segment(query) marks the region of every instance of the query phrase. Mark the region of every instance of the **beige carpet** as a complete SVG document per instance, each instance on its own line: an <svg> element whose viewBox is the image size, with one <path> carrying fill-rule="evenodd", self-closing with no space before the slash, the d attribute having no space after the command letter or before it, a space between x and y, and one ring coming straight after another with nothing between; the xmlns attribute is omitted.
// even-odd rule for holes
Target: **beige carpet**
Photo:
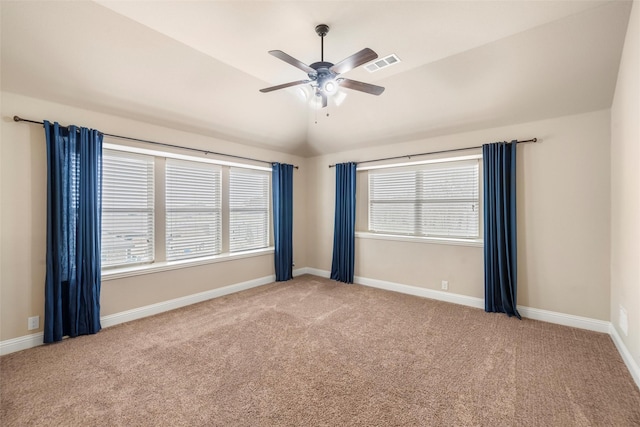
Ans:
<svg viewBox="0 0 640 427"><path fill-rule="evenodd" d="M308 275L283 283L269 285L104 330L96 335L77 338L1 357L1 426L516 426L640 426L640 393L608 335L524 319L520 320L461 306L354 285L345 285Z"/></svg>

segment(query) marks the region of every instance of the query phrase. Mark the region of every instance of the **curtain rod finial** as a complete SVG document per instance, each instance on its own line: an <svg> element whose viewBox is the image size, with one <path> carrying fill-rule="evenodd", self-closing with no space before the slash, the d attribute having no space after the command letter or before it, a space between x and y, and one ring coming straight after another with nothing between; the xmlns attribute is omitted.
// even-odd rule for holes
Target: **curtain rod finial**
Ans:
<svg viewBox="0 0 640 427"><path fill-rule="evenodd" d="M13 119L16 122L18 122L22 120L19 116L15 115L14 114Z"/></svg>

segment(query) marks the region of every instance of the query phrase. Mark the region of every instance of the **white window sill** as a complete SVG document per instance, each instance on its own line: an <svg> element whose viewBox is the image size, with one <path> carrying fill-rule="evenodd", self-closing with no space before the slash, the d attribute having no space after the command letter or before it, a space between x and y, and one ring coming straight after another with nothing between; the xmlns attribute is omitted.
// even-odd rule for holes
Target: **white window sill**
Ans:
<svg viewBox="0 0 640 427"><path fill-rule="evenodd" d="M483 247L483 239L465 239L447 238L425 237L409 236L373 233L369 232L355 232L355 238L382 240L401 241L405 242L448 245L478 247Z"/></svg>
<svg viewBox="0 0 640 427"><path fill-rule="evenodd" d="M152 263L152 264L139 265L128 267L103 270L101 276L101 280L105 281L140 275L191 267L230 261L240 259L266 255L274 253L274 246L265 248L234 253L226 253L218 255L184 260Z"/></svg>

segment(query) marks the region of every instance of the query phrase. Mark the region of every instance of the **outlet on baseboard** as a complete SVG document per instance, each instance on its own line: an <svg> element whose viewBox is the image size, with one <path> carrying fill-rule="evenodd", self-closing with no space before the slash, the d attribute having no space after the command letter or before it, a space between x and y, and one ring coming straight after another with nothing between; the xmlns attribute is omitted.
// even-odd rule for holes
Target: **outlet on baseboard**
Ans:
<svg viewBox="0 0 640 427"><path fill-rule="evenodd" d="M28 317L28 330L32 330L40 328L39 327L39 316Z"/></svg>
<svg viewBox="0 0 640 427"><path fill-rule="evenodd" d="M441 285L441 289L444 290L448 290L448 281L444 280L442 280Z"/></svg>
<svg viewBox="0 0 640 427"><path fill-rule="evenodd" d="M621 330L624 334L626 336L628 336L628 321L627 312L625 308L621 305L619 307L619 326Z"/></svg>

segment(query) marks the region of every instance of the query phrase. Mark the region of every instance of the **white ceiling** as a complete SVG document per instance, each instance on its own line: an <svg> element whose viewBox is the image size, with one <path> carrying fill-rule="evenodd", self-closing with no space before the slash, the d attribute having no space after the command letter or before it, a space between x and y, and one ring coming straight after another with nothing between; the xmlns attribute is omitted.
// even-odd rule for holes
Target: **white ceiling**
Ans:
<svg viewBox="0 0 640 427"><path fill-rule="evenodd" d="M510 124L610 107L631 4L627 1L254 1L16 1L2 1L2 90L31 96L248 144L305 156L423 138L436 135ZM380 97L343 89L347 99L320 111L305 103L294 88L263 94L258 89L305 78L304 72L266 53L277 48L307 64L320 60L320 40L313 28L322 22L332 27L325 39L325 60L335 63L367 46L383 57L394 52L403 62L372 74L360 68L347 72L346 77L387 87Z"/></svg>

